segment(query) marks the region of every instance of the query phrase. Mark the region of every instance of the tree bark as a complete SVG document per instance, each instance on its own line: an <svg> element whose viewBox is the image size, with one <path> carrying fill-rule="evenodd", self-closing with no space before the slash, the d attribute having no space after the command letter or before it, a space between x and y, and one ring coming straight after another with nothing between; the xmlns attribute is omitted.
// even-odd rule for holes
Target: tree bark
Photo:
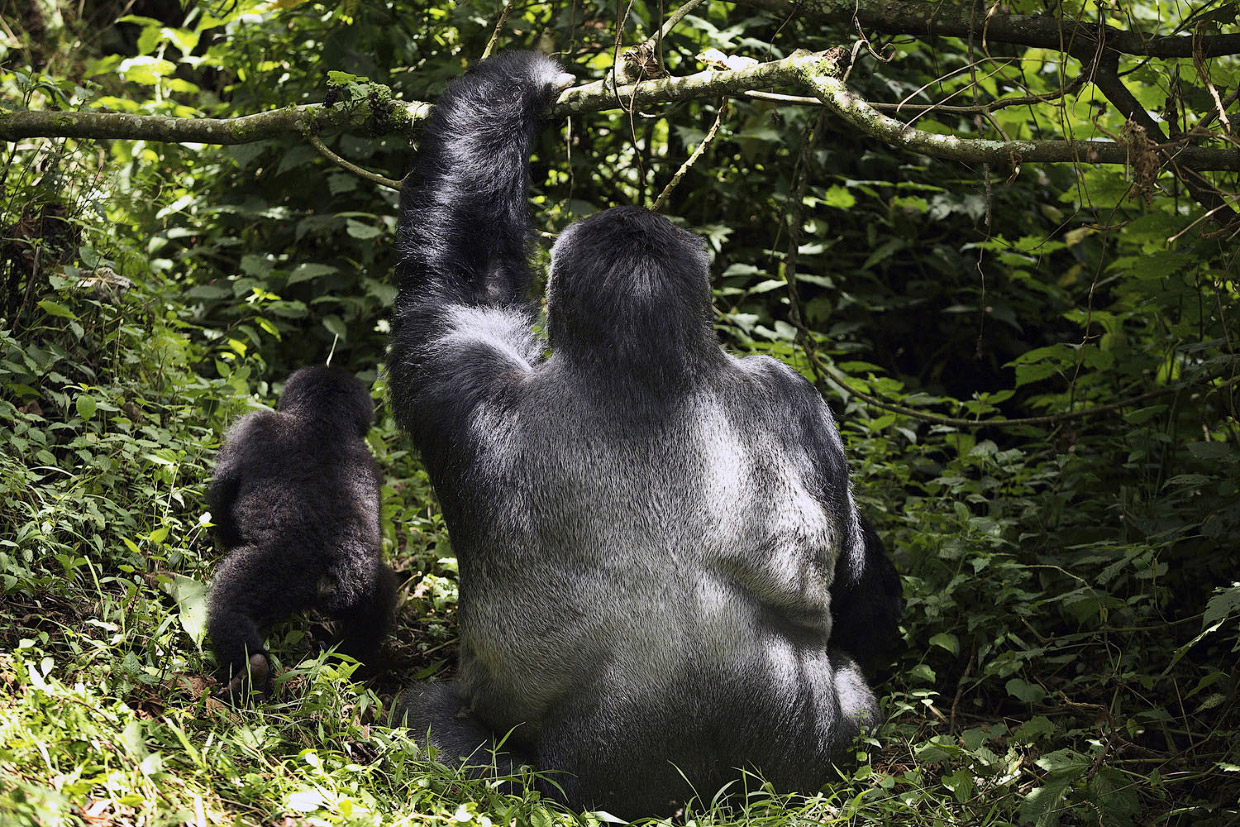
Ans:
<svg viewBox="0 0 1240 827"><path fill-rule="evenodd" d="M877 33L972 38L978 42L1004 43L1064 51L1084 61L1091 59L1097 50L1100 38L1105 51L1159 58L1189 58L1196 52L1205 57L1240 54L1240 34L1163 36L1123 30L1094 23L1065 20L1049 15L986 14L984 7L976 12L966 3L901 0L731 0L738 5L767 10L776 14L851 27L854 17L867 34Z"/></svg>
<svg viewBox="0 0 1240 827"><path fill-rule="evenodd" d="M808 90L844 121L876 139L933 157L975 164L1056 163L1123 164L1129 162L1128 147L1111 141L1001 141L955 137L914 129L878 112L837 79L841 48L822 53L797 53L785 59L730 71L708 70L687 76L650 80L613 89L606 81L597 81L566 90L552 107L551 117L578 115L620 108L639 108L694 99L744 95L752 91L776 88ZM36 137L65 137L79 139L120 139L215 144L239 144L333 128L368 135L383 127L389 132L408 132L430 112L430 103L393 101L379 119L364 104L356 107L312 105L293 107L229 119L193 118L90 112L32 111L0 112L0 140L13 141ZM1240 150L1173 145L1161 147L1179 168L1193 170L1240 170Z"/></svg>

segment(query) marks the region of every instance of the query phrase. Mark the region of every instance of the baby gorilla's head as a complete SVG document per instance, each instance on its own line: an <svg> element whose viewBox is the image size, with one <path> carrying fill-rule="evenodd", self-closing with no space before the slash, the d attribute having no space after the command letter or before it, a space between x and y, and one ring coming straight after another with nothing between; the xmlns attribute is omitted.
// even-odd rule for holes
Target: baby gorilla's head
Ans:
<svg viewBox="0 0 1240 827"><path fill-rule="evenodd" d="M314 366L299 369L287 379L277 406L279 412L314 421L325 427L333 428L365 436L374 420L373 404L368 390L362 382L347 372L327 366Z"/></svg>

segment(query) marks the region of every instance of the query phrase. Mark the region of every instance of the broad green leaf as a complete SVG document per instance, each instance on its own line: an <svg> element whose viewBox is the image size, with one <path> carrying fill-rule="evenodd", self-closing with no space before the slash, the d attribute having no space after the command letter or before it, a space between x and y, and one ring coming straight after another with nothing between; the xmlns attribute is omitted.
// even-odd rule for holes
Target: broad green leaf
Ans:
<svg viewBox="0 0 1240 827"><path fill-rule="evenodd" d="M333 266L314 263L304 263L297 266L289 275L286 282L287 286L304 281L308 281L337 272L337 268Z"/></svg>
<svg viewBox="0 0 1240 827"><path fill-rule="evenodd" d="M839 185L834 185L826 191L822 198L822 202L827 206L832 208L845 210L850 209L856 205L856 198L846 187Z"/></svg>
<svg viewBox="0 0 1240 827"><path fill-rule="evenodd" d="M1189 451L1195 458L1206 460L1217 460L1233 456L1234 452L1230 444L1225 442L1194 442L1187 445Z"/></svg>
<svg viewBox="0 0 1240 827"><path fill-rule="evenodd" d="M1240 613L1240 583L1234 583L1229 587L1217 593L1209 599L1204 613L1202 622L1203 628L1211 626L1234 614Z"/></svg>
<svg viewBox="0 0 1240 827"><path fill-rule="evenodd" d="M49 300L42 300L37 303L37 306L50 316L75 320L78 318L76 314L63 305Z"/></svg>
<svg viewBox="0 0 1240 827"><path fill-rule="evenodd" d="M175 600L180 624L196 646L201 647L205 638L206 630L208 586L187 576L176 574L169 579L161 582L161 587Z"/></svg>
<svg viewBox="0 0 1240 827"><path fill-rule="evenodd" d="M97 408L97 402L93 397L87 394L79 394L75 400L75 407L79 415L85 420L89 420L93 415Z"/></svg>
<svg viewBox="0 0 1240 827"><path fill-rule="evenodd" d="M118 69L118 73L128 81L144 85L153 86L159 83L162 78L172 74L175 70L175 65L169 61L148 56L139 56L123 60Z"/></svg>
<svg viewBox="0 0 1240 827"><path fill-rule="evenodd" d="M1034 703L1044 698L1046 694L1045 690L1040 686L1036 684L1030 683L1020 678L1012 678L1006 682L1005 687L1008 693L1026 703Z"/></svg>

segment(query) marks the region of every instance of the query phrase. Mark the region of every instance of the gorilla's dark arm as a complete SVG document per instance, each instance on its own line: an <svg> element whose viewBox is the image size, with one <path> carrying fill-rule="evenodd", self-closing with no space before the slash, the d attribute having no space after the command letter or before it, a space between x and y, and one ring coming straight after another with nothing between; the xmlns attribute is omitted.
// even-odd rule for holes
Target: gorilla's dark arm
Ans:
<svg viewBox="0 0 1240 827"><path fill-rule="evenodd" d="M530 331L534 313L526 295L530 280L527 251L530 228L527 200L529 158L540 116L570 79L552 60L533 53L507 53L489 59L449 85L426 124L421 154L401 193L397 273L399 285L389 366L394 397L403 401L396 410L433 469L439 464L436 448L461 433L475 407L494 396L510 379L523 375L542 353Z"/></svg>
<svg viewBox="0 0 1240 827"><path fill-rule="evenodd" d="M224 446L217 457L215 467L207 492L207 499L217 540L224 548L233 548L245 543L233 510L240 492L241 481L246 477L246 459L258 453L251 449L251 444L260 444L271 437L265 415L257 414L241 420L229 433Z"/></svg>
<svg viewBox="0 0 1240 827"><path fill-rule="evenodd" d="M773 391L790 400L805 449L809 452L821 498L840 528L840 550L835 562L834 579L830 590L832 625L830 645L844 651L865 668L872 666L892 648L898 636L898 627L903 611L900 580L883 544L867 519L858 513L850 491L849 473L840 436L829 408L817 390L809 382L786 366L770 360L771 372L768 377L774 386Z"/></svg>
<svg viewBox="0 0 1240 827"><path fill-rule="evenodd" d="M868 519L860 516L861 542L848 543L837 559L834 582L831 590L833 627L831 643L847 652L866 668L872 666L893 648L899 634L898 626L903 610L900 580L883 544Z"/></svg>

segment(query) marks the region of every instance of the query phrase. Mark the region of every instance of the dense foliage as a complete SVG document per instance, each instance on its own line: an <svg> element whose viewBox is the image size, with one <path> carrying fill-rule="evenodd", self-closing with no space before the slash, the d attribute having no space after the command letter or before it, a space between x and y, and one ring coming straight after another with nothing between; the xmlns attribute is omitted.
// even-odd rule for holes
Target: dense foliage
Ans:
<svg viewBox="0 0 1240 827"><path fill-rule="evenodd" d="M886 147L794 102L736 99L595 114L547 131L534 166L535 208L548 234L605 205L653 202L719 115L722 128L663 207L709 240L720 336L733 349L770 351L817 380L838 412L855 470L858 496L894 550L906 595L905 648L881 685L890 723L858 747L859 763L818 796L785 800L755 785L745 808L723 809L706 790L684 820L838 821L913 824L1233 824L1240 815L1240 491L1234 222L1208 210L1176 179L1143 166L1047 165L975 170ZM0 823L26 824L313 823L569 823L574 816L437 770L384 719L394 691L411 679L451 668L456 566L428 482L385 409L381 363L394 287L390 278L396 195L328 162L308 142L292 138L228 147L36 138L0 146ZM353 664L308 653L305 622L279 626L271 647L285 668L273 700L234 711L209 698L212 658L202 650L202 596L214 563L202 493L221 432L239 412L271 402L284 375L328 355L372 383L381 421L369 440L385 471L385 554L407 580L389 675L367 686L348 681ZM348 107L374 94L431 101L490 41L503 5L235 0L183 9L173 1L0 0L0 107L228 117L333 97ZM1082 71L1079 61L1044 49L872 34L848 81L871 101L972 103L1017 94L1050 95ZM553 49L580 79L599 79L612 64L617 35L630 46L658 28L660 7L575 1L515 5L497 34L500 47ZM728 3L702 4L661 43L669 70L687 74L707 47L764 60L854 42L858 32ZM939 111L916 121L921 129L1014 138L1122 136L1126 120L1084 83L1061 98L977 115ZM1240 60L1130 58L1119 67L1145 107L1189 128L1240 83ZM1150 32L1235 30L1236 5L1214 2L1196 10L1128 0L1106 7L1110 24ZM413 155L403 135L324 134L326 145L353 162L398 179ZM1095 4L1055 4L1062 19L1095 19ZM1213 186L1235 193L1235 174L1205 174Z"/></svg>

